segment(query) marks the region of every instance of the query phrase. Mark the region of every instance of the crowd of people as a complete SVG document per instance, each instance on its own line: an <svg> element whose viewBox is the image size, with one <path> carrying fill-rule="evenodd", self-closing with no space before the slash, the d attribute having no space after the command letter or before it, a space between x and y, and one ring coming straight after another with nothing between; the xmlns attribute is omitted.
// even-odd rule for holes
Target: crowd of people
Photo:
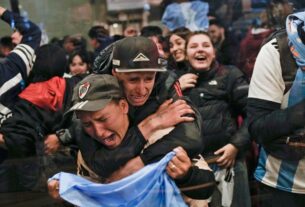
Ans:
<svg viewBox="0 0 305 207"><path fill-rule="evenodd" d="M0 6L0 18L14 30L11 36L1 37L0 46L0 193L9 193L31 191L46 192L61 205L67 205L60 194L60 179L47 179L62 171L74 173L95 183L110 184L134 174L161 160L174 150L173 155L163 169L180 191L183 198L182 205L206 207L268 207L305 207L305 140L304 135L305 113L305 101L303 80L305 67L305 11L293 12L292 8L285 10L285 28L279 29L263 11L260 23L254 22L241 42L215 17L211 17L207 31L192 31L185 27L176 28L166 34L157 26L145 26L139 31L128 25L123 35L111 36L105 26L94 26L87 32L93 52L88 51L86 38L81 35L68 35L60 39L54 38L47 44L41 45L41 31L35 23ZM253 193L258 194L257 199L250 198ZM291 6L288 1L280 2Z"/></svg>

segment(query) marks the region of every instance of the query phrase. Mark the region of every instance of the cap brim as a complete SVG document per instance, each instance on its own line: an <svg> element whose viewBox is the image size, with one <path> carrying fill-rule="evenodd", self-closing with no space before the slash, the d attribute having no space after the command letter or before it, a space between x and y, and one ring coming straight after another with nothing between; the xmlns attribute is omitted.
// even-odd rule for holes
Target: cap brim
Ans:
<svg viewBox="0 0 305 207"><path fill-rule="evenodd" d="M79 102L72 106L65 114L66 115L71 112L76 111L89 111L91 112L98 111L104 108L112 99L99 99L101 100L90 101L86 100L86 101Z"/></svg>
<svg viewBox="0 0 305 207"><path fill-rule="evenodd" d="M129 69L115 68L115 71L118 72L126 72L124 73L129 72L165 72L168 70L165 68L143 68Z"/></svg>

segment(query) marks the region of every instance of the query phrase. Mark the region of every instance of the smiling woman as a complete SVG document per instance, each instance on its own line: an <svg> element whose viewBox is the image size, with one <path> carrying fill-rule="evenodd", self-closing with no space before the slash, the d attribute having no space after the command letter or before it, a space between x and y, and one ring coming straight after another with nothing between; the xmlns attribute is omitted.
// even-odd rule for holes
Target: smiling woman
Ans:
<svg viewBox="0 0 305 207"><path fill-rule="evenodd" d="M168 67L169 69L173 69L178 76L182 75L188 71L188 67L185 63L185 48L186 38L187 36L190 32L190 30L184 27L182 27L176 29L169 33L169 34L166 39L168 44L169 48L170 55L168 59Z"/></svg>
<svg viewBox="0 0 305 207"><path fill-rule="evenodd" d="M184 89L184 94L189 97L198 108L201 114L204 118L202 123L203 137L205 148L202 153L204 157L208 157L212 155L216 155L220 156L213 167L216 179L220 183L218 187L220 187L225 174L233 171L234 175L230 182L235 184L228 192L228 189L222 189L222 192L216 190L212 197L211 206L241 206L250 207L250 197L246 168L244 164L244 152L250 144L249 135L245 124L239 129L236 123L237 117L239 115L246 119L245 114L248 86L247 80L241 71L235 67L222 65L216 61L216 53L210 37L207 32L193 32L186 38L186 57L191 68L189 73L181 76L179 80L182 89ZM224 204L222 198L222 193L226 190L228 201L229 203Z"/></svg>
<svg viewBox="0 0 305 207"><path fill-rule="evenodd" d="M186 47L186 55L189 62L192 68L197 71L205 71L209 70L216 57L216 52L211 40L211 39L207 33L203 32L199 32L193 34L188 37Z"/></svg>

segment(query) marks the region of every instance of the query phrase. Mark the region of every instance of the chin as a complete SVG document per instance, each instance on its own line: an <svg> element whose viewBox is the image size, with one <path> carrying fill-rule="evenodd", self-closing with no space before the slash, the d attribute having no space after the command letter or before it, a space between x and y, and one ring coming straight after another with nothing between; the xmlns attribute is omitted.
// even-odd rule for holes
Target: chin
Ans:
<svg viewBox="0 0 305 207"><path fill-rule="evenodd" d="M145 104L147 100L146 98L145 100L139 101L130 100L129 103L133 106L141 106Z"/></svg>
<svg viewBox="0 0 305 207"><path fill-rule="evenodd" d="M111 145L107 145L105 146L109 149L113 149L117 147L117 145L115 144Z"/></svg>
<svg viewBox="0 0 305 207"><path fill-rule="evenodd" d="M131 105L134 106L140 106L144 105L146 101L142 101L144 102L131 102Z"/></svg>
<svg viewBox="0 0 305 207"><path fill-rule="evenodd" d="M200 71L206 71L210 69L207 67L194 67L195 70Z"/></svg>

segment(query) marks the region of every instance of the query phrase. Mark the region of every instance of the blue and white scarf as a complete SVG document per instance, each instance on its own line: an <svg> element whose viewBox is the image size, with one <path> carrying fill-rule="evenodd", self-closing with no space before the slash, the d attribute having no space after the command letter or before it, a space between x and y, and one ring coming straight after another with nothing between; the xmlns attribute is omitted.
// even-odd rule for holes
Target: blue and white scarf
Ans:
<svg viewBox="0 0 305 207"><path fill-rule="evenodd" d="M289 43L288 43L291 51L295 59L298 66L298 68L295 79L291 88L291 89L288 102L288 106L291 106L305 99L305 46L302 41L300 37L301 33L305 34L305 28L304 24L305 20L305 12L301 12L293 14L292 14L287 17L286 24L286 28L288 36Z"/></svg>

